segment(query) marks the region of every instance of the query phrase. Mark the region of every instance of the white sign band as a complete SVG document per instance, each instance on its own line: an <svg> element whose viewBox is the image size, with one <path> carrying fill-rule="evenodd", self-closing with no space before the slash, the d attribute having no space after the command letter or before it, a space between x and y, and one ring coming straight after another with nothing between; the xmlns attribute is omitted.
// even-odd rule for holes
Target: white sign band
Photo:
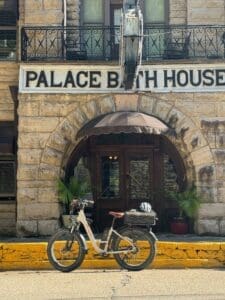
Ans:
<svg viewBox="0 0 225 300"><path fill-rule="evenodd" d="M125 91L121 81L121 70L120 66L112 66L64 65L42 65L20 65L19 89L20 93L112 93L131 92ZM225 64L215 65L193 65L148 65L140 66L137 79L132 92L136 91L157 92L214 92L225 91Z"/></svg>

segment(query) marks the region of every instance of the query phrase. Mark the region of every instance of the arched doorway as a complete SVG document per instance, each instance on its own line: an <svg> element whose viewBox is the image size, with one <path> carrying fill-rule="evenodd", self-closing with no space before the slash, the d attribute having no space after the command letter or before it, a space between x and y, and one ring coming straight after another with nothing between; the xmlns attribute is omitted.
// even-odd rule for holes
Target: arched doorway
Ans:
<svg viewBox="0 0 225 300"><path fill-rule="evenodd" d="M147 201L151 203L154 210L157 212L159 219L157 230L162 231L167 231L169 219L173 217L177 211L176 205L169 200L165 191L183 189L186 182L185 169L181 158L178 152L172 143L165 137L161 135L132 133L122 133L118 134L111 134L92 136L87 139L82 140L73 152L69 160L66 171L66 176L69 177L73 175L81 176L85 180L91 180L92 194L95 204L95 220L98 226L101 230L110 224L111 220L108 215L108 210L127 210L133 208L137 208L142 201Z"/></svg>

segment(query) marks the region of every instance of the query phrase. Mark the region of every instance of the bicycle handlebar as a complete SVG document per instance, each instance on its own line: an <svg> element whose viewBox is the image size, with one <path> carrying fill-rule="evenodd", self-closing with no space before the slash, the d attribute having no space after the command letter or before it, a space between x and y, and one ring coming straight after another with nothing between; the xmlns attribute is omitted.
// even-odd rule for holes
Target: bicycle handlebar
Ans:
<svg viewBox="0 0 225 300"><path fill-rule="evenodd" d="M82 209L87 206L89 206L87 205L93 206L94 202L95 201L90 200L80 199L73 199L71 203L71 207L72 209L77 208Z"/></svg>

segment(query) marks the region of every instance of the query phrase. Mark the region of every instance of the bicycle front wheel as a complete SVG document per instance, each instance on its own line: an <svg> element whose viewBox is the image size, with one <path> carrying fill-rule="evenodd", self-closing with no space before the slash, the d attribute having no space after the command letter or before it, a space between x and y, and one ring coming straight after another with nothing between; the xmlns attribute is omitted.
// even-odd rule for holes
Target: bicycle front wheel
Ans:
<svg viewBox="0 0 225 300"><path fill-rule="evenodd" d="M146 231L140 228L126 227L128 228L124 228L119 232L124 238L120 238L119 235L114 242L113 249L115 251L129 251L126 253L120 253L114 254L115 259L120 266L128 270L135 271L141 270L147 267L153 260L155 256L156 252L156 247L154 238ZM125 240L126 237L130 239L134 246L133 251L130 242Z"/></svg>
<svg viewBox="0 0 225 300"><path fill-rule="evenodd" d="M80 237L76 232L71 233L68 229L61 229L55 233L50 239L48 243L47 250L48 259L54 268L62 272L69 272L80 266L84 259L85 255L85 248L83 242Z"/></svg>

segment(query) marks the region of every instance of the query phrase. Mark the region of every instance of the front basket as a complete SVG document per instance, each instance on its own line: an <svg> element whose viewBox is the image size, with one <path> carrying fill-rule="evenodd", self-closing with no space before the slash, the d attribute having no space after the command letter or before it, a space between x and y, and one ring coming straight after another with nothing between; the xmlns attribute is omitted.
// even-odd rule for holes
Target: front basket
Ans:
<svg viewBox="0 0 225 300"><path fill-rule="evenodd" d="M156 221L156 212L152 211L150 212L146 212L134 211L133 210L125 212L124 220L124 224L133 225L155 225Z"/></svg>

